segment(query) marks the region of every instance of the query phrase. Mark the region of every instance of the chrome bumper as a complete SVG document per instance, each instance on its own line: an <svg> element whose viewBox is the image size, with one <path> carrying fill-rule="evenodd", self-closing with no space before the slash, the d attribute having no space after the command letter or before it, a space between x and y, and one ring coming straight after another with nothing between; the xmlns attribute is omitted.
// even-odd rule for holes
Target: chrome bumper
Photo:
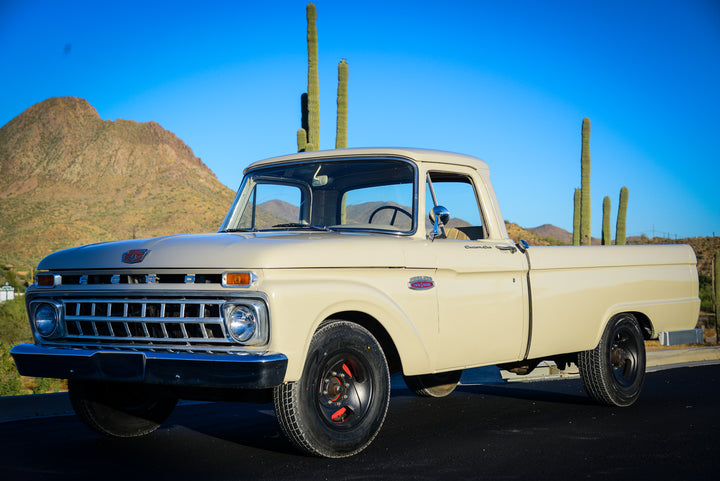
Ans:
<svg viewBox="0 0 720 481"><path fill-rule="evenodd" d="M282 354L199 354L89 350L37 346L33 344L20 344L10 350L21 376L44 377L65 379L144 383L177 386L208 387L266 388L283 384L288 358Z"/></svg>

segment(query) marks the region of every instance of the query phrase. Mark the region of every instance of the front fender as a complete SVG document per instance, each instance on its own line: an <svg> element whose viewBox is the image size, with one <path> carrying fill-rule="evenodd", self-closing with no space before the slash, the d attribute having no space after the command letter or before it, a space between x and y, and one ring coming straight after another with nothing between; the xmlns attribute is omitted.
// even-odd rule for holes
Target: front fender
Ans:
<svg viewBox="0 0 720 481"><path fill-rule="evenodd" d="M288 358L285 382L295 381L300 378L313 334L322 322L342 312L351 311L361 312L375 319L388 333L396 347L406 374L426 373L432 370L432 344L437 332L437 304L434 290L414 291L408 288L408 278L421 274L403 269L372 269L367 272L338 272L344 270L313 272L310 278L306 270L285 272L266 272L264 288L269 300L271 323L270 350L284 353Z"/></svg>

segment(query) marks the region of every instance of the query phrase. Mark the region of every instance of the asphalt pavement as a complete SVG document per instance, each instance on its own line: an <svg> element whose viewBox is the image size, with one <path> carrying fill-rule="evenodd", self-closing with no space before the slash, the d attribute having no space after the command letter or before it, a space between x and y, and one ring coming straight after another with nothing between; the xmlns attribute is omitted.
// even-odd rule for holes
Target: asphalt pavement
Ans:
<svg viewBox="0 0 720 481"><path fill-rule="evenodd" d="M0 423L27 419L68 415L74 415L67 393L46 394L4 397L0 397ZM553 362L542 362L531 374L522 376L499 370L495 366L465 370L460 385L490 384L506 382L530 382L573 378L579 375L576 366L572 365L561 372ZM720 363L720 346L675 349L647 351L647 372L673 368L703 365L709 363ZM401 376L395 375L393 379L393 389L405 388Z"/></svg>
<svg viewBox="0 0 720 481"><path fill-rule="evenodd" d="M386 422L377 438L365 451L347 459L331 460L301 456L281 435L270 404L198 403L179 406L163 427L146 437L130 439L105 438L87 429L75 416L57 416L0 423L0 479L5 480L192 480L367 480L380 479L407 480L468 479L557 480L572 479L693 480L720 479L720 466L716 457L719 430L720 364L694 360L694 367L677 367L648 373L642 395L632 407L620 408L599 406L588 400L578 376L531 382L502 382L462 385L448 397L437 399L419 398L403 387L394 387Z"/></svg>

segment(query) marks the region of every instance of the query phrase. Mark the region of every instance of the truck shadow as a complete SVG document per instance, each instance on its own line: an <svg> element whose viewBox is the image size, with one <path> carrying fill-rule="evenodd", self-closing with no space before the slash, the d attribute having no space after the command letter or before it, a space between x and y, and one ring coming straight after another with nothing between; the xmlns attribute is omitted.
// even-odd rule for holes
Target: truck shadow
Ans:
<svg viewBox="0 0 720 481"><path fill-rule="evenodd" d="M595 404L588 398L579 382L553 386L554 383L569 383L565 381L553 381L552 385L544 382L542 390L531 387L532 383L528 384L524 383L511 383L487 385L462 385L457 387L456 391L474 394L508 398L564 404L583 405L593 405ZM553 387L559 387L563 390L554 390Z"/></svg>

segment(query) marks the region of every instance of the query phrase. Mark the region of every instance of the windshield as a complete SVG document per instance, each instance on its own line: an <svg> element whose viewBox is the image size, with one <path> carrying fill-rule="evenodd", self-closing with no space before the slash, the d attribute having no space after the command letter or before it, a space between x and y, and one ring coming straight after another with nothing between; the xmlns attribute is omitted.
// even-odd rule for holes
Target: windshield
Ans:
<svg viewBox="0 0 720 481"><path fill-rule="evenodd" d="M406 161L393 159L361 159L357 160L330 160L270 166L253 170L247 173L228 217L220 231L257 231L307 229L320 230L371 230L398 233L412 233L415 229L416 183L414 165Z"/></svg>

